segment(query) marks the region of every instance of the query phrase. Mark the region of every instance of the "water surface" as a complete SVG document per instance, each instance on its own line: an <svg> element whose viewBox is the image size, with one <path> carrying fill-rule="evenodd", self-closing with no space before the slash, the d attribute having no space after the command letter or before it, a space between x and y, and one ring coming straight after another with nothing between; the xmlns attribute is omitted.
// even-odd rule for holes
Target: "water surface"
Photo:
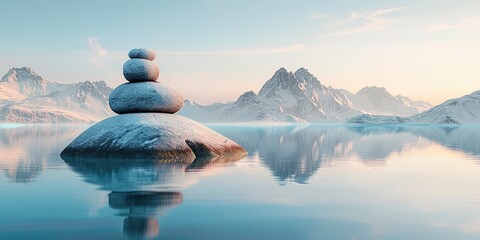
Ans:
<svg viewBox="0 0 480 240"><path fill-rule="evenodd" d="M431 127L385 127L315 126L259 127L210 126L245 147L249 153L243 160L229 163L212 163L198 161L191 165L124 162L110 163L95 161L79 162L66 162L59 157L61 150L87 126L28 126L0 127L0 239L100 239L133 238L184 239L479 239L480 232L480 127L470 126L453 128Z"/></svg>

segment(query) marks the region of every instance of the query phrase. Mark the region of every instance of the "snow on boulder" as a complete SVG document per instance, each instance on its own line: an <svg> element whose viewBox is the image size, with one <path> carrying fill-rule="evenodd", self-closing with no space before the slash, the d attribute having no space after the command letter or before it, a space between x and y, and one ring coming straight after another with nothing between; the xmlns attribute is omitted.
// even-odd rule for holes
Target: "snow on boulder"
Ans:
<svg viewBox="0 0 480 240"><path fill-rule="evenodd" d="M119 158L142 159L155 159L168 162L191 162L197 157L220 157L228 159L239 159L246 155L246 151L238 144L203 125L192 120L177 115L160 113L134 113L130 114L124 114L108 118L92 126L81 134L61 152L62 158Z"/></svg>

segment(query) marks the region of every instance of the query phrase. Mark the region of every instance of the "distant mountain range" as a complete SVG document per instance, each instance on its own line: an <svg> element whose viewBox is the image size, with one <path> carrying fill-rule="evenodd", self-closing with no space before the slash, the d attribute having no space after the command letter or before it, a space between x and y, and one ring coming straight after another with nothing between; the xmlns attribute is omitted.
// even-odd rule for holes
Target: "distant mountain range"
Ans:
<svg viewBox="0 0 480 240"><path fill-rule="evenodd" d="M359 124L473 124L480 123L480 91L476 91L471 94L463 96L464 97L449 100L426 111L407 118L388 116L362 115L353 118L348 121L348 123Z"/></svg>
<svg viewBox="0 0 480 240"><path fill-rule="evenodd" d="M104 81L94 82L87 81L69 84L65 83L51 82L32 71L30 68L25 67L21 68L11 68L3 77L0 82L0 122L33 123L62 123L85 122L95 122L114 114L108 106L108 98L112 89L106 85Z"/></svg>
<svg viewBox="0 0 480 240"><path fill-rule="evenodd" d="M258 93L251 91L244 93L235 102L219 103L204 105L186 100L184 106L178 114L206 123L253 122L321 122L365 124L459 124L480 123L480 91L455 99L449 100L435 107L424 101L414 101L402 95L393 96L385 88L375 87L366 87L355 93L322 85L320 81L305 69L301 68L293 73L281 67L263 86ZM0 122L31 123L63 123L96 122L115 114L109 109L108 98L112 90L104 81L93 82L67 83L52 82L40 76L27 67L10 69L0 81Z"/></svg>
<svg viewBox="0 0 480 240"><path fill-rule="evenodd" d="M302 122L342 122L359 115L366 114L401 116L405 117L420 113L432 107L429 103L422 101L414 101L404 96L394 96L387 92L385 88L373 87L366 87L354 94L346 90L323 86L316 77L303 68L298 69L295 73L289 72L282 67L264 85L257 94L252 91L242 94L235 102L227 103L217 103L210 105L204 105L186 100L184 106L178 114L203 122L249 122L253 121Z"/></svg>

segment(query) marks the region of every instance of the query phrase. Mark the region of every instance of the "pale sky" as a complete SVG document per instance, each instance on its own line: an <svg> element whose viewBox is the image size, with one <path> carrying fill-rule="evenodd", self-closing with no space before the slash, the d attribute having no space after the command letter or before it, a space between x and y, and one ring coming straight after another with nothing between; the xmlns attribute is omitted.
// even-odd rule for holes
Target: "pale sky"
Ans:
<svg viewBox="0 0 480 240"><path fill-rule="evenodd" d="M416 100L424 100L437 104L447 99L464 95L480 89L480 0L339 0L335 1L253 0L231 1L214 0L194 1L119 1L16 0L0 2L0 76L12 67L28 66L41 75L52 81L70 82L103 80L113 87L125 82L122 73L122 64L128 59L127 53L131 48L144 47L155 49L158 53L156 61L160 67L160 80L182 93L185 98L203 103L234 100L245 91L253 90L257 92L279 67L293 71L304 66L324 84L356 92L364 86L384 87L393 94L402 94Z"/></svg>

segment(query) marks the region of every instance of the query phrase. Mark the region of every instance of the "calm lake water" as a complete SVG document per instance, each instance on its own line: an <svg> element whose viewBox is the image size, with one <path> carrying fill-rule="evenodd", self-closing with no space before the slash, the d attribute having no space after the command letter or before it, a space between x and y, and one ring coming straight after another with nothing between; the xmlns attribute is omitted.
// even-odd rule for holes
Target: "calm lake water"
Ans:
<svg viewBox="0 0 480 240"><path fill-rule="evenodd" d="M245 147L250 154L238 162L217 164L201 162L190 165L131 163L105 163L94 161L82 163L66 163L58 153L87 126L26 126L20 127L2 126L0 132L0 239L105 239L128 238L189 239L464 239L480 239L480 127L443 128L439 127L363 127L329 126L248 127L210 126Z"/></svg>

